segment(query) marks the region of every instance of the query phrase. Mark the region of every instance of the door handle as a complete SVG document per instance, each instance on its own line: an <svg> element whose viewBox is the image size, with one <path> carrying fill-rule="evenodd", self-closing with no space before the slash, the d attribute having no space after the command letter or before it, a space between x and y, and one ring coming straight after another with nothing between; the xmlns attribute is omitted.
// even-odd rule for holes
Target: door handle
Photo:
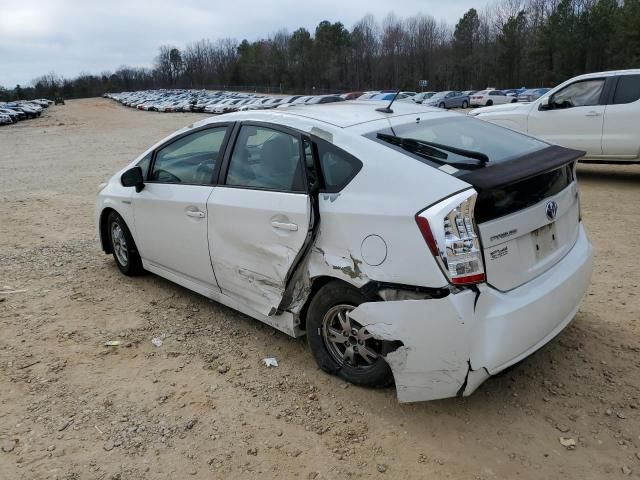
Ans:
<svg viewBox="0 0 640 480"><path fill-rule="evenodd" d="M193 218L205 218L205 213L197 210L195 211L188 210L187 212L186 210L186 215Z"/></svg>
<svg viewBox="0 0 640 480"><path fill-rule="evenodd" d="M585 116L590 117L596 117L601 116L601 113L595 111L591 111L586 114L585 115Z"/></svg>
<svg viewBox="0 0 640 480"><path fill-rule="evenodd" d="M283 230L291 231L293 232L298 230L298 225L293 223L289 223L274 221L272 221L271 224L273 228L275 228Z"/></svg>

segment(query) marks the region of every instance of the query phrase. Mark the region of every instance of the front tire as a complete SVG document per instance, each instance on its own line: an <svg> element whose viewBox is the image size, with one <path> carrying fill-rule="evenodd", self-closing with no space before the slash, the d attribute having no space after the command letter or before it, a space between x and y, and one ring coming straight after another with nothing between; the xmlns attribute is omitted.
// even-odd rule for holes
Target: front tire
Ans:
<svg viewBox="0 0 640 480"><path fill-rule="evenodd" d="M469 106L467 101L466 100L462 102L462 108L465 109L469 107L467 106Z"/></svg>
<svg viewBox="0 0 640 480"><path fill-rule="evenodd" d="M130 276L140 275L143 272L142 263L132 236L126 224L120 215L112 211L109 215L107 221L108 234L114 258L119 269L124 274Z"/></svg>
<svg viewBox="0 0 640 480"><path fill-rule="evenodd" d="M442 102L439 104L439 108L444 109L446 108L446 106L444 102Z"/></svg>
<svg viewBox="0 0 640 480"><path fill-rule="evenodd" d="M311 301L307 314L307 342L318 365L323 371L337 376L351 383L366 387L383 388L393 384L392 371L382 356L393 350L393 343L375 339L366 329L349 317L347 313L368 300L360 291L355 288L340 282L331 282L320 288Z"/></svg>

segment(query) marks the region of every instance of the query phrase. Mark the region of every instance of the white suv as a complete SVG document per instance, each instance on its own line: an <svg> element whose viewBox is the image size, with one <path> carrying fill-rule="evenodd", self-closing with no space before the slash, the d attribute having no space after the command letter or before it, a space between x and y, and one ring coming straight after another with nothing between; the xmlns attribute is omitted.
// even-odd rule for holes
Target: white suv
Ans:
<svg viewBox="0 0 640 480"><path fill-rule="evenodd" d="M473 110L469 114L499 125L530 134L556 144L585 151L584 160L636 162L640 161L640 69L593 73L572 78L553 89L532 103L514 104Z"/></svg>
<svg viewBox="0 0 640 480"><path fill-rule="evenodd" d="M317 364L325 371L362 386L381 387L395 382L399 401L408 402L470 394L490 376L523 359L553 338L572 320L589 285L592 269L592 248L581 222L575 165L581 154L470 117L406 102L380 108L380 102L366 101L227 114L195 123L160 141L102 185L97 201L96 223L103 250L113 254L119 270L128 275L150 271L264 322L292 336L306 335Z"/></svg>

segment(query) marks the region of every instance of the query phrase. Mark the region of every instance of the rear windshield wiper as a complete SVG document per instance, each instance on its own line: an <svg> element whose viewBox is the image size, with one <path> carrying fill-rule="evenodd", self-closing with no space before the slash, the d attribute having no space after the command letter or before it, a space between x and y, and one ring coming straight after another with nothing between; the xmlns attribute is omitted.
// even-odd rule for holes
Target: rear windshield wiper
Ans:
<svg viewBox="0 0 640 480"><path fill-rule="evenodd" d="M453 153L457 155L478 160L484 165L489 162L489 158L485 153L455 147L427 141L401 137L393 135L378 133L377 138L417 154L429 157L440 163L444 163L453 164L453 162L447 162L448 156L446 152Z"/></svg>

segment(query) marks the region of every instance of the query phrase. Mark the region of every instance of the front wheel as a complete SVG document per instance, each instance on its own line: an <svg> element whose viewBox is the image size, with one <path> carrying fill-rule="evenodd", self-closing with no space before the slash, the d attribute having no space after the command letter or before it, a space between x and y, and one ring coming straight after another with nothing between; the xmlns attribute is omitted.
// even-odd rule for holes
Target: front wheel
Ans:
<svg viewBox="0 0 640 480"><path fill-rule="evenodd" d="M442 102L439 104L439 108L444 109L445 109L446 106L444 102Z"/></svg>
<svg viewBox="0 0 640 480"><path fill-rule="evenodd" d="M132 236L126 224L120 215L112 211L109 215L107 222L108 233L115 261L120 271L126 275L131 276L137 275L143 272L142 263Z"/></svg>
<svg viewBox="0 0 640 480"><path fill-rule="evenodd" d="M465 99L462 103L462 108L464 109L468 108L468 103Z"/></svg>
<svg viewBox="0 0 640 480"><path fill-rule="evenodd" d="M351 383L367 387L382 388L391 385L393 381L391 369L382 356L393 350L393 343L376 339L366 328L349 317L348 313L367 300L359 290L339 282L332 282L321 287L312 300L307 313L307 340L318 366L325 372L338 376Z"/></svg>

